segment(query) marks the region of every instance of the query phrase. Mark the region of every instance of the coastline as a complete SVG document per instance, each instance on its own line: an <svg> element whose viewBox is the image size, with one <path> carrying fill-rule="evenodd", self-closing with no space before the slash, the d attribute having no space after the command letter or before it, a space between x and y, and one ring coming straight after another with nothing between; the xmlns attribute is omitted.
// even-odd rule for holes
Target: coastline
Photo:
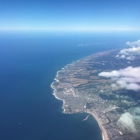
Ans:
<svg viewBox="0 0 140 140"><path fill-rule="evenodd" d="M122 140L127 137L131 135L127 132L130 130L120 125L116 125L121 117L125 108L121 107L120 108L121 100L115 100L119 98L115 94L123 94L123 92L119 90L113 90L111 86L112 82L111 79L102 78L98 74L104 71L111 71L117 68L118 69L122 68L123 64L127 66L129 65L125 62L115 58L115 57L118 52L117 50L109 50L111 51L97 53L79 60L67 65L57 72L56 76L50 87L53 89L53 94L55 98L62 101L62 112L66 114L85 113L91 114L94 118L98 125L100 129L100 135L102 138L102 140L113 140L117 139ZM138 103L136 102L128 96L128 100L126 97L125 100L128 102L132 101L134 105ZM132 139L133 137L137 138L137 134L132 134L131 137ZM121 99L125 98L120 95ZM111 127L110 125L111 122Z"/></svg>
<svg viewBox="0 0 140 140"><path fill-rule="evenodd" d="M109 140L108 136L107 131L102 124L101 120L98 120L100 119L96 116L98 115L94 115L96 114L90 111L86 110L83 112L91 114L98 124L102 134L102 140ZM63 68L60 70L58 70L54 79L54 82L52 82L51 87L53 90L53 94L55 97L57 99L62 101L62 112L66 114L68 114L70 113L66 112L65 107L65 99L63 99L59 98L56 94L57 90L56 92L55 87L53 87L53 83L55 82L59 82L59 80L57 79L59 75L59 73L61 70L65 70L63 69L65 68L69 65L71 64L66 65L64 68ZM72 65L74 63L73 61ZM81 60L76 60L79 61ZM71 112L70 114L72 114Z"/></svg>
<svg viewBox="0 0 140 140"><path fill-rule="evenodd" d="M98 124L102 133L102 140L109 140L108 135L106 130L102 124L102 123L97 116L98 115L96 115L93 113L89 111L85 111L85 113L87 113L91 114ZM62 107L63 111L63 113L66 113L65 110L64 106L65 104L65 100L58 98L54 92L53 95L54 95L56 99L61 100L63 103ZM77 111L77 113L78 113L78 112ZM69 113L67 113L67 114L68 114Z"/></svg>
<svg viewBox="0 0 140 140"><path fill-rule="evenodd" d="M93 112L89 111L85 111L85 113L87 113L91 114L98 124L102 133L102 140L109 140L108 135L106 130L102 124L102 123L97 116L97 114L96 116ZM52 85L54 84L52 82L51 87L53 90L53 95L54 95L56 99L61 100L63 102L62 109L63 109L63 113L69 114L66 112L65 111L65 107L64 109L65 104L65 100L64 99L60 99L59 96L58 98L55 92L55 90ZM56 78L53 80L58 80ZM57 73L58 75L59 70ZM77 113L78 113L78 112L77 111Z"/></svg>
<svg viewBox="0 0 140 140"><path fill-rule="evenodd" d="M92 112L88 111L87 113L91 114L97 122L101 130L102 134L102 139L105 140L109 140L108 135L106 130L102 124L102 123L97 116L98 115L96 115Z"/></svg>
<svg viewBox="0 0 140 140"><path fill-rule="evenodd" d="M65 101L65 100L60 98L56 95L55 90L53 87L53 85L54 81L51 85L52 90L53 88L53 92L52 96L53 94L55 98L61 101L62 101L62 108L64 114L65 112L65 107L64 109ZM54 80L57 81L56 77ZM59 72L58 70L57 74L58 76L58 72Z"/></svg>

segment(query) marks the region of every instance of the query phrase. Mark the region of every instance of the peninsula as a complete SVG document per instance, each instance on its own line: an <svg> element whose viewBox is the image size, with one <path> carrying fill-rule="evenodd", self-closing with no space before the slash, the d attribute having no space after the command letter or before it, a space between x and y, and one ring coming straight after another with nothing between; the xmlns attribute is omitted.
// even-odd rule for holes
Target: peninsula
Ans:
<svg viewBox="0 0 140 140"><path fill-rule="evenodd" d="M103 135L103 140L140 140L140 98L139 81L135 83L131 83L127 81L125 84L130 84L125 86L121 82L127 78L134 80L134 77L127 76L123 76L123 74L126 74L128 69L139 68L140 64L140 60L139 58L131 60L126 59L122 59L120 55L120 50L110 50L112 51L100 52L92 55L79 60L67 65L59 71L58 71L54 81L51 86L54 91L54 95L59 99L63 101L63 107L64 113L72 113L85 112L93 115L100 127Z"/></svg>

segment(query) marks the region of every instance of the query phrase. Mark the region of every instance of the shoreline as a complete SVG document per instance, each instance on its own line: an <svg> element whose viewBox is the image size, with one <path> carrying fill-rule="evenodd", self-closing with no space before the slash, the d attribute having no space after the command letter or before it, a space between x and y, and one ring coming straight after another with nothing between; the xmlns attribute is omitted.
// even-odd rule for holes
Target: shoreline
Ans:
<svg viewBox="0 0 140 140"><path fill-rule="evenodd" d="M131 131L131 126L127 127L125 126L126 121L122 119L126 112L130 113L130 108L133 108L139 105L136 99L132 98L130 93L127 96L127 90L123 91L124 90L116 89L112 88L112 83L113 83L112 79L105 76L100 75L100 73L105 72L111 72L115 69L116 71L124 68L125 65L126 69L129 65L128 61L126 60L123 61L115 58L118 53L118 48L117 50L113 50L102 52L97 53L79 60L75 61L71 64L68 64L60 70L57 73L51 86L53 90L53 94L55 98L62 101L62 112L66 114L87 113L92 115L96 121L100 130L100 137L102 137L102 140L118 139L122 140L127 139L129 134L130 139L140 138L140 134ZM134 120L135 127L139 130L139 127ZM124 106L122 106L122 101L124 101ZM120 121L121 119L121 123L117 123ZM136 60L134 63L138 62ZM124 92L126 97L124 97Z"/></svg>
<svg viewBox="0 0 140 140"><path fill-rule="evenodd" d="M64 99L60 99L59 96L58 98L55 92L55 90L52 85L54 84L52 82L51 87L53 90L53 94L52 95L58 100L62 101L62 109L63 111L61 112L65 113L65 107L64 109L65 101ZM56 80L55 78L54 80Z"/></svg>
<svg viewBox="0 0 140 140"><path fill-rule="evenodd" d="M102 123L97 116L93 113L89 111L87 113L91 114L97 122L101 130L102 134L102 139L105 140L109 140L108 136L107 131L102 124Z"/></svg>
<svg viewBox="0 0 140 140"><path fill-rule="evenodd" d="M87 113L91 114L98 124L102 134L102 140L109 140L108 135L106 130L102 124L102 123L97 116L97 114L96 116L93 112L86 110L88 111L83 111L86 113ZM68 114L70 113L65 112L65 106L64 108L65 104L65 100L60 98L56 95L56 91L54 87L53 88L53 84L54 82L51 83L51 88L53 89L53 93L52 96L53 94L55 98L62 101L62 113ZM55 76L54 81L57 81L58 79L57 80L58 74L61 70L59 70L58 72L57 70L56 78ZM62 70L64 69L63 67Z"/></svg>
<svg viewBox="0 0 140 140"><path fill-rule="evenodd" d="M89 111L85 111L85 113L87 113L91 114L98 124L100 129L102 133L102 140L109 140L108 135L106 130L102 124L102 123L97 116L98 115L96 115L93 113ZM57 99L62 101L62 113L69 114L65 112L65 107L64 109L65 104L65 100L64 99L60 99L59 96L58 98L55 92L53 92L54 97ZM53 88L52 88L53 90L55 89ZM77 111L77 113L78 113L78 112ZM80 112L79 111L79 113L80 113Z"/></svg>

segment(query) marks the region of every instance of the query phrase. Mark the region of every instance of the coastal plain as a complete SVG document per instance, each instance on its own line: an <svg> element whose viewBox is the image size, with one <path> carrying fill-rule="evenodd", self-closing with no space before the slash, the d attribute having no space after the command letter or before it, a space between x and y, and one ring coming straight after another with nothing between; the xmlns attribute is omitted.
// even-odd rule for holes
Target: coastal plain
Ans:
<svg viewBox="0 0 140 140"><path fill-rule="evenodd" d="M132 124L135 126L130 127L126 125L128 123L124 123L129 117L124 117L130 113L133 117L134 111L139 109L140 105L140 90L135 91L122 88L118 85L117 86L112 83L114 83L113 79L105 77L98 75L102 72L110 72L114 70L118 70L123 69L130 66L137 67L140 65L140 59L133 60L131 62L125 59L120 59L116 58L116 57L120 50L110 50L112 51L100 52L92 55L76 61L72 63L67 65L59 71L58 71L54 81L51 86L54 91L54 95L59 99L63 101L63 107L64 113L72 114L73 113L85 112L93 115L100 127L103 135L104 140L140 140L140 119L139 121L140 113L135 113ZM123 116L124 120L122 122Z"/></svg>

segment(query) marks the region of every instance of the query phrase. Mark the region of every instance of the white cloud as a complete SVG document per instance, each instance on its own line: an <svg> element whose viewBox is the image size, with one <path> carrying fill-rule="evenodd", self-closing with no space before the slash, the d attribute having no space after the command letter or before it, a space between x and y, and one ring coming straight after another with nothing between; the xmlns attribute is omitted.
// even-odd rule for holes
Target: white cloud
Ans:
<svg viewBox="0 0 140 140"><path fill-rule="evenodd" d="M127 83L127 82L123 80L119 80L115 82L121 87L119 88L121 88L129 90L133 90L136 91L140 90L140 85L139 85L135 83Z"/></svg>
<svg viewBox="0 0 140 140"><path fill-rule="evenodd" d="M129 42L129 41L125 43L128 45L132 47L136 47L140 46L140 40L138 40L134 42Z"/></svg>
<svg viewBox="0 0 140 140"><path fill-rule="evenodd" d="M85 45L83 44L80 44L76 46L80 47L83 47Z"/></svg>
<svg viewBox="0 0 140 140"><path fill-rule="evenodd" d="M114 70L115 71L107 72L102 72L98 74L99 76L108 77L106 78L113 77L119 77L120 75L120 73L118 71Z"/></svg>
<svg viewBox="0 0 140 140"><path fill-rule="evenodd" d="M97 45L106 44L104 43L89 43L87 44L79 44L76 46L80 47L84 47L88 46Z"/></svg>
<svg viewBox="0 0 140 140"><path fill-rule="evenodd" d="M122 127L123 128L127 129L131 132L135 132L133 133L138 132L139 134L139 127L136 126L139 126L135 124L139 122L140 122L140 107L133 107L129 109L128 112L125 113L121 115L118 121L118 125Z"/></svg>
<svg viewBox="0 0 140 140"><path fill-rule="evenodd" d="M127 112L123 114L122 115L119 119L118 122L119 125L126 128L132 132L136 132L135 124L134 124L133 120L133 116L128 112Z"/></svg>
<svg viewBox="0 0 140 140"><path fill-rule="evenodd" d="M120 89L124 89L137 91L140 90L140 67L134 67L134 68L131 66L124 69L121 69L117 71L118 70L114 70L110 72L102 72L97 75L100 76L108 78L111 78L114 83L112 83L111 87L112 85L112 89L113 88L119 87Z"/></svg>
<svg viewBox="0 0 140 140"><path fill-rule="evenodd" d="M130 46L130 48L124 49L121 50L116 56L116 58L118 58L130 60L134 60L138 58L140 58L140 40L133 42L126 42L126 44Z"/></svg>
<svg viewBox="0 0 140 140"><path fill-rule="evenodd" d="M125 57L125 55L121 55L120 58L124 59Z"/></svg>

